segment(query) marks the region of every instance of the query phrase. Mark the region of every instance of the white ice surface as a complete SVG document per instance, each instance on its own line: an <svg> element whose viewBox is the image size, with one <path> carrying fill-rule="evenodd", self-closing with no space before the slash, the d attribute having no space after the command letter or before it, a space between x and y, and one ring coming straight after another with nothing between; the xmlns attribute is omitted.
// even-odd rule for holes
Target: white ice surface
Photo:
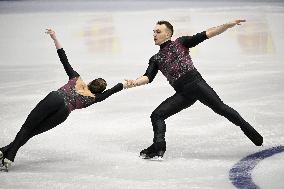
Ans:
<svg viewBox="0 0 284 189"><path fill-rule="evenodd" d="M284 5L265 3L229 6L225 5L207 7L195 4L194 8L183 6L171 8L163 4L163 9L148 9L145 5L143 10L129 10L121 8L117 11L103 10L97 11L77 9L56 11L48 11L55 5L46 3L45 10L15 11L21 8L20 2L14 2L2 12L0 3L0 129L0 146L4 146L12 140L35 105L50 92L65 84L67 77L59 60L53 44L49 37L44 34L44 29L50 27L55 29L72 65L87 82L99 76L105 78L111 87L125 78L135 78L144 74L149 58L158 51L158 47L153 45L152 29L157 20L170 20L175 28L176 37L182 35L191 35L213 26L219 25L236 18L246 18L247 22L201 44L190 51L196 67L224 101L235 109L264 136L264 147L255 147L243 134L240 129L199 102L167 120L167 151L163 162L142 161L138 156L140 150L151 144L152 136L152 128L149 115L165 99L175 93L160 72L150 85L123 91L102 102L86 109L73 111L67 121L56 128L32 139L19 151L14 164L9 173L0 173L0 188L97 188L110 189L114 188L145 189L151 188L160 189L210 189L235 189L229 179L229 171L236 162L248 155L275 146L283 145L284 141L283 117L284 113L284 53ZM261 189L277 189L284 188L284 154L281 153L260 162L252 173L253 180Z"/></svg>

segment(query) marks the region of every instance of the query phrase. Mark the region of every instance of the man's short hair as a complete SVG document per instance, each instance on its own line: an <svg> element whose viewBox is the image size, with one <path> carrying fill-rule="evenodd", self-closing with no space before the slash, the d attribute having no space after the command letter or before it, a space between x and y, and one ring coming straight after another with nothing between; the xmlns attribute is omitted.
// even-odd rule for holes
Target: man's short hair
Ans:
<svg viewBox="0 0 284 189"><path fill-rule="evenodd" d="M157 24L159 25L163 25L164 24L171 32L171 37L173 35L174 31L172 24L170 22L162 20L163 21L158 21Z"/></svg>

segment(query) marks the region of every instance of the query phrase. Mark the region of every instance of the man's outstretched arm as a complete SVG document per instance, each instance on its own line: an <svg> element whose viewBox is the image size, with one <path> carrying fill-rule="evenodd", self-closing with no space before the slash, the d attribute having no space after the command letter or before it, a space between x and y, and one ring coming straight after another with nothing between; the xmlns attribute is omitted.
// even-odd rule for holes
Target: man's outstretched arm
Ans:
<svg viewBox="0 0 284 189"><path fill-rule="evenodd" d="M226 23L222 25L207 29L206 32L207 37L209 38L213 37L222 33L228 29L233 27L237 25L241 25L241 23L247 21L245 20L234 20L234 21Z"/></svg>
<svg viewBox="0 0 284 189"><path fill-rule="evenodd" d="M152 82L157 74L158 72L158 68L156 64L155 63L151 57L149 64L145 73L145 74L141 76L135 80L131 80L125 79L126 83L127 84L123 87L126 88L130 88L147 84Z"/></svg>

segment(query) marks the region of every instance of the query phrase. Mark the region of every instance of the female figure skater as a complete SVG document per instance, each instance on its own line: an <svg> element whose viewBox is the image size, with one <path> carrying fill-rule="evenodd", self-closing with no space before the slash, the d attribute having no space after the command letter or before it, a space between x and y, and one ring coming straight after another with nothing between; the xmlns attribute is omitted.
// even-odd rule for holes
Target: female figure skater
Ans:
<svg viewBox="0 0 284 189"><path fill-rule="evenodd" d="M18 150L22 146L31 138L36 135L40 134L53 128L64 122L73 110L78 109L85 108L93 104L104 100L113 94L122 90L124 85L126 84L124 81L105 91L107 84L104 79L100 78L94 80L87 85L85 83L77 72L73 70L61 45L57 39L54 31L48 28L45 34L49 34L53 40L60 60L69 78L69 82L56 91L51 92L42 100L37 104L35 108L31 111L26 120L17 134L13 142L4 147L0 148L0 159L2 163L1 170L7 172L9 168L14 160Z"/></svg>

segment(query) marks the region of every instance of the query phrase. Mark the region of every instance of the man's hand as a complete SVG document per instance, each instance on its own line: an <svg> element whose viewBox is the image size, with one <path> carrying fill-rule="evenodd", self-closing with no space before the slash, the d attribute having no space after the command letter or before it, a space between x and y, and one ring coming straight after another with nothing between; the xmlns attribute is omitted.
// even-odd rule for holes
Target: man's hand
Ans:
<svg viewBox="0 0 284 189"><path fill-rule="evenodd" d="M147 84L149 83L149 79L148 77L143 75L143 76L140 77L135 80L126 79L122 82L123 84L124 89L135 87Z"/></svg>
<svg viewBox="0 0 284 189"><path fill-rule="evenodd" d="M244 20L239 20L241 19L237 20L227 23L228 28L231 28L235 26L236 25L241 25L242 22L246 22L246 20L242 19Z"/></svg>
<svg viewBox="0 0 284 189"><path fill-rule="evenodd" d="M219 26L210 28L206 30L206 34L208 38L210 38L218 35L222 33L228 29L234 27L236 25L241 25L242 22L246 22L246 20L242 19L243 20L240 19L236 20L235 20L231 22L229 22Z"/></svg>

